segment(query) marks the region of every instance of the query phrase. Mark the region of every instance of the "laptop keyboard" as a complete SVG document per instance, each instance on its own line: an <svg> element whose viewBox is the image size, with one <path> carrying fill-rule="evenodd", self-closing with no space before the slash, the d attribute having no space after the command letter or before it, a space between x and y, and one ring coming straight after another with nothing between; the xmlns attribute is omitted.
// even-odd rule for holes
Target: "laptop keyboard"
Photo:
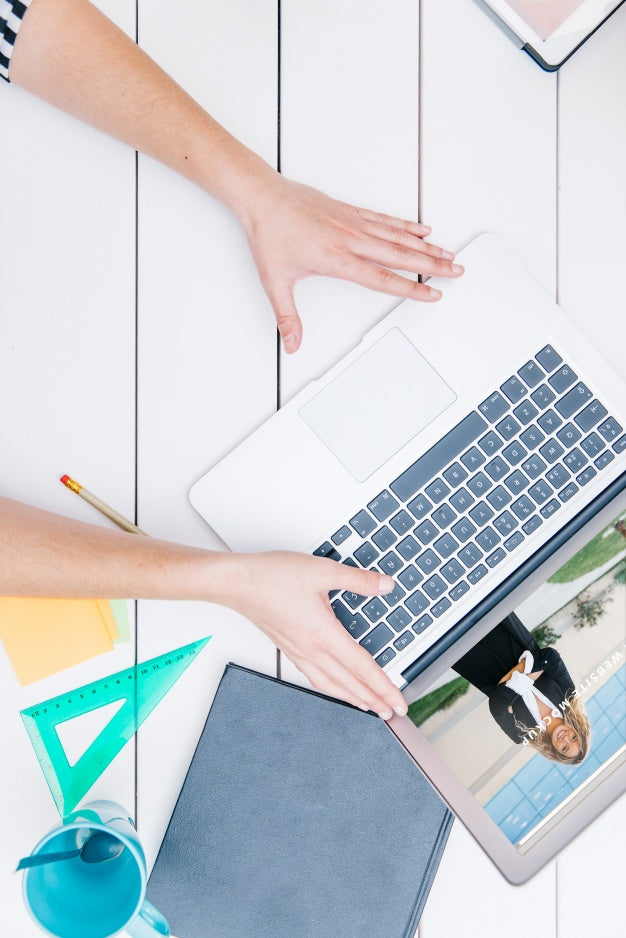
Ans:
<svg viewBox="0 0 626 938"><path fill-rule="evenodd" d="M371 599L348 591L331 593L331 605L340 623L384 667L390 663L501 562L626 449L626 437L621 426L551 345L547 345L450 431L312 553L353 566L381 571L394 577L396 585L392 593ZM349 556L342 546L349 539Z"/></svg>

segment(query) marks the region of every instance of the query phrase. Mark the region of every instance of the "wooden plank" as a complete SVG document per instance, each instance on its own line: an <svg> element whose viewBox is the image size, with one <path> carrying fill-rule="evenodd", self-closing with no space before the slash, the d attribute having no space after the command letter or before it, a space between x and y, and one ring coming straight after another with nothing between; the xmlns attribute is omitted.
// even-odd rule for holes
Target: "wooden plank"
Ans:
<svg viewBox="0 0 626 938"><path fill-rule="evenodd" d="M139 162L138 295L138 482L140 523L150 534L216 549L224 546L190 506L186 493L197 478L274 410L276 399L276 327L238 222L221 206L186 181L146 158ZM178 6L181 29L162 28L171 18L171 7L163 0L139 5L140 44L182 84L207 110L272 164L277 153L277 10L270 0L251 5L245 2L193 4ZM230 660L274 673L276 649L249 623L227 610L198 603L143 603L140 608L138 653L140 660L212 633L210 645L162 702L154 716L139 733L138 754L139 825L149 862L154 859L224 666Z"/></svg>
<svg viewBox="0 0 626 938"><path fill-rule="evenodd" d="M421 31L421 220L433 226L433 239L455 251L481 231L491 230L503 238L553 296L556 283L556 78L544 73L503 35L475 4L457 0L423 0ZM555 938L555 873L553 864L523 888L512 887L503 880L468 834L457 824L420 924L420 938L468 931L489 938L500 934L504 922L509 936L526 936L526 918L513 913L519 908L541 908L541 916L532 920L536 938Z"/></svg>
<svg viewBox="0 0 626 938"><path fill-rule="evenodd" d="M418 218L418 90L419 10L414 0L391 0L382 7L373 0L347 0L339 4L329 0L282 0L281 13L281 169L286 176L315 186L332 196L357 205L403 217ZM349 350L377 320L397 304L397 300L352 284L324 277L304 280L296 287L296 300L304 325L303 348L294 356L283 356L281 366L281 395L283 402Z"/></svg>
<svg viewBox="0 0 626 938"><path fill-rule="evenodd" d="M626 8L621 8L568 62L559 75L559 301L568 314L622 376L626 379L626 362L623 356L626 308L623 296L623 261L626 244L624 225L626 217L626 58L624 54L624 34L626 27ZM624 798L599 819L562 854L558 861L558 938L582 938L589 933L616 934L617 923L613 898L622 891L626 802Z"/></svg>
<svg viewBox="0 0 626 938"><path fill-rule="evenodd" d="M0 100L2 119L0 174L4 182L0 212L2 228L2 302L3 340L0 346L0 373L4 401L0 420L3 444L2 493L88 522L107 523L59 483L59 475L68 471L128 515L134 514L134 158L131 151L12 86L1 85ZM18 859L60 820L18 714L21 708L128 665L135 658L133 641L106 655L21 689L0 646L0 749L12 767L0 780L0 901L6 933L26 938L41 934L28 917L21 898L21 876L11 875ZM116 798L134 811L134 751L130 745L94 786L89 796ZM134 34L134 4L126 0L106 0L100 6L130 34Z"/></svg>

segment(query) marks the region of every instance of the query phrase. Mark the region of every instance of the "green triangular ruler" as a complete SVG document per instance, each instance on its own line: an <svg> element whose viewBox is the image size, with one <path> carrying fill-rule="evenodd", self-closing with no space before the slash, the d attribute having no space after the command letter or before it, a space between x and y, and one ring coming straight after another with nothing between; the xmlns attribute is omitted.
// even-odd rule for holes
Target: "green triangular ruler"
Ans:
<svg viewBox="0 0 626 938"><path fill-rule="evenodd" d="M209 640L210 636L33 706L21 711L22 718L58 810L62 818L70 813L147 717ZM69 762L57 730L59 724L120 700L122 705L73 766Z"/></svg>

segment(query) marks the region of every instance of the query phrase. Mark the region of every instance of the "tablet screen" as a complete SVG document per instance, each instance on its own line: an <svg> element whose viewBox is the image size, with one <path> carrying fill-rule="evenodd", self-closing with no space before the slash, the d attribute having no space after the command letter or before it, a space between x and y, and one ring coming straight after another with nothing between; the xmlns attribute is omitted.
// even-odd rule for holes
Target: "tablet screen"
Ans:
<svg viewBox="0 0 626 938"><path fill-rule="evenodd" d="M526 853L544 834L553 829L565 813L578 806L624 759L626 743L626 512L620 514L465 654L420 697L410 705L409 715L451 770L520 853Z"/></svg>
<svg viewBox="0 0 626 938"><path fill-rule="evenodd" d="M575 10L582 5L583 0L509 0L510 5L519 15L537 34L541 39L545 40L554 33Z"/></svg>

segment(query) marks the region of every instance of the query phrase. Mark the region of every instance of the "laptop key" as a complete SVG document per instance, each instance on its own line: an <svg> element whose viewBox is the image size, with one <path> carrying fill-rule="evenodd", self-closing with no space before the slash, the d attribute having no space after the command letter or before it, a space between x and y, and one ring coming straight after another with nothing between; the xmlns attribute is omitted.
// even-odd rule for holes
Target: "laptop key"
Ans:
<svg viewBox="0 0 626 938"><path fill-rule="evenodd" d="M372 535L372 540L381 551L388 549L397 539L397 535L388 527L385 525Z"/></svg>
<svg viewBox="0 0 626 938"><path fill-rule="evenodd" d="M439 617L451 607L450 600L444 597L431 607L430 611L435 618Z"/></svg>
<svg viewBox="0 0 626 938"><path fill-rule="evenodd" d="M587 484L597 475L596 471L592 466L588 466L585 470L576 477L576 481L581 487Z"/></svg>
<svg viewBox="0 0 626 938"><path fill-rule="evenodd" d="M534 361L530 360L518 370L518 374L528 387L533 388L542 381L545 376L543 369Z"/></svg>
<svg viewBox="0 0 626 938"><path fill-rule="evenodd" d="M325 542L313 551L313 556L325 557L337 561L341 561L341 555L335 549L331 543L328 541Z"/></svg>
<svg viewBox="0 0 626 938"><path fill-rule="evenodd" d="M488 526L476 536L475 540L482 550L486 553L494 549L501 540L500 535L490 526Z"/></svg>
<svg viewBox="0 0 626 938"><path fill-rule="evenodd" d="M556 394L545 384L543 384L531 393L531 399L540 410L545 410L556 398Z"/></svg>
<svg viewBox="0 0 626 938"><path fill-rule="evenodd" d="M379 598L377 597L372 599L362 607L362 611L371 622L376 622L386 613L387 608Z"/></svg>
<svg viewBox="0 0 626 938"><path fill-rule="evenodd" d="M440 472L452 461L468 448L488 426L478 412L472 412L442 438L393 482L390 487L392 491L401 501L405 502L410 498L431 479Z"/></svg>
<svg viewBox="0 0 626 938"><path fill-rule="evenodd" d="M368 503L367 507L372 514L376 517L378 521L384 521L400 507L397 501L387 490L383 490L375 499Z"/></svg>
<svg viewBox="0 0 626 938"><path fill-rule="evenodd" d="M513 495L518 494L526 489L530 483L530 481L521 470L516 470L503 481L505 485Z"/></svg>
<svg viewBox="0 0 626 938"><path fill-rule="evenodd" d="M549 378L549 385L559 394L563 393L574 384L577 379L577 375L568 365L563 365L553 376Z"/></svg>
<svg viewBox="0 0 626 938"><path fill-rule="evenodd" d="M450 590L448 595L455 602L459 600L470 588L469 584L465 581L461 581Z"/></svg>
<svg viewBox="0 0 626 938"><path fill-rule="evenodd" d="M607 466L615 457L611 451L607 450L598 457L598 458L594 460L594 464L598 470L601 470ZM624 439L626 440L626 436Z"/></svg>
<svg viewBox="0 0 626 938"><path fill-rule="evenodd" d="M429 601L423 593L418 589L405 600L405 605L413 615L418 616L428 608L430 604Z"/></svg>
<svg viewBox="0 0 626 938"><path fill-rule="evenodd" d="M350 557L348 557L341 561L344 565L356 568L358 567L357 563Z"/></svg>
<svg viewBox="0 0 626 938"><path fill-rule="evenodd" d="M441 572L450 585L454 584L464 575L465 571L464 567L455 559L453 559L441 567Z"/></svg>
<svg viewBox="0 0 626 938"><path fill-rule="evenodd" d="M543 523L541 518L539 515L535 515L530 518L522 525L522 529L526 535L530 534L535 530Z"/></svg>
<svg viewBox="0 0 626 938"><path fill-rule="evenodd" d="M415 534L423 545L427 545L439 534L439 530L436 524L431 519L423 522L415 528L414 534Z"/></svg>
<svg viewBox="0 0 626 938"><path fill-rule="evenodd" d="M493 431L491 431L477 441L479 446L487 456L490 456L497 452L503 445L503 440Z"/></svg>
<svg viewBox="0 0 626 938"><path fill-rule="evenodd" d="M556 435L559 441L567 448L572 446L581 439L582 434L570 421L558 430Z"/></svg>
<svg viewBox="0 0 626 938"><path fill-rule="evenodd" d="M475 498L468 492L466 488L462 487L451 495L449 501L451 506L460 514L467 510L474 502Z"/></svg>
<svg viewBox="0 0 626 938"><path fill-rule="evenodd" d="M470 519L465 518L456 523L451 530L452 534L456 537L458 541L462 544L475 534L477 529Z"/></svg>
<svg viewBox="0 0 626 938"><path fill-rule="evenodd" d="M390 628L385 623L380 623L360 641L361 646L365 648L372 656L376 655L394 636Z"/></svg>
<svg viewBox="0 0 626 938"><path fill-rule="evenodd" d="M466 453L461 456L461 461L466 468L471 472L479 468L485 461L485 456L476 446L472 446Z"/></svg>
<svg viewBox="0 0 626 938"><path fill-rule="evenodd" d="M443 500L451 491L447 484L441 479L436 479L433 483L427 485L425 491L435 504L437 504Z"/></svg>
<svg viewBox="0 0 626 938"><path fill-rule="evenodd" d="M427 614L425 614L418 619L412 626L413 631L417 634L420 634L428 628L432 624L433 620L431 616Z"/></svg>
<svg viewBox="0 0 626 938"><path fill-rule="evenodd" d="M433 600L437 599L440 595L444 593L447 587L445 583L439 575L435 574L428 579L423 585L424 592Z"/></svg>
<svg viewBox="0 0 626 938"><path fill-rule="evenodd" d="M461 549L457 555L457 556L468 569L476 565L483 557L483 552L474 543L470 543Z"/></svg>
<svg viewBox="0 0 626 938"><path fill-rule="evenodd" d="M537 422L543 431L548 435L556 431L563 422L560 417L556 414L554 410L550 409L541 415L537 420Z"/></svg>
<svg viewBox="0 0 626 938"><path fill-rule="evenodd" d="M453 488L457 488L467 477L468 473L458 462L454 462L448 469L443 472L443 477L448 484Z"/></svg>
<svg viewBox="0 0 626 938"><path fill-rule="evenodd" d="M530 425L520 436L520 442L530 450L537 448L545 439L544 433L535 425Z"/></svg>
<svg viewBox="0 0 626 938"><path fill-rule="evenodd" d="M540 447L539 451L543 459L550 464L554 463L564 452L564 449L558 441L554 440L550 440Z"/></svg>
<svg viewBox="0 0 626 938"><path fill-rule="evenodd" d="M537 455L532 455L530 459L523 463L522 468L531 480L534 480L540 476L548 467L541 457Z"/></svg>
<svg viewBox="0 0 626 938"><path fill-rule="evenodd" d="M365 538L376 529L377 524L373 517L364 509L361 509L349 522L350 526L363 538Z"/></svg>
<svg viewBox="0 0 626 938"><path fill-rule="evenodd" d="M404 559L406 561L410 560L418 554L421 549L421 547L412 535L409 535L396 545L396 550Z"/></svg>
<svg viewBox="0 0 626 938"><path fill-rule="evenodd" d="M486 567L481 563L470 571L468 572L467 577L468 581L473 585L478 582L486 575L488 571Z"/></svg>
<svg viewBox="0 0 626 938"><path fill-rule="evenodd" d="M550 485L557 489L565 484L570 478L571 474L563 465L557 464L546 474L546 478Z"/></svg>
<svg viewBox="0 0 626 938"><path fill-rule="evenodd" d="M593 432L581 442L580 446L590 458L592 458L600 453L604 448L605 444L603 440L601 440L597 433Z"/></svg>
<svg viewBox="0 0 626 938"><path fill-rule="evenodd" d="M415 562L422 571L427 574L432 573L433 569L435 571L441 562L435 551L429 549L424 551L424 553L419 556Z"/></svg>
<svg viewBox="0 0 626 938"><path fill-rule="evenodd" d="M469 515L472 520L478 527L482 527L493 517L494 513L491 507L488 506L486 502L481 501L469 511Z"/></svg>
<svg viewBox="0 0 626 938"><path fill-rule="evenodd" d="M554 349L551 345L547 345L535 355L536 359L546 372L550 373L556 369L561 364L563 360Z"/></svg>
<svg viewBox="0 0 626 938"><path fill-rule="evenodd" d="M494 490L487 495L487 500L492 507L497 511L509 504L511 502L512 498L511 494L502 486L497 486Z"/></svg>
<svg viewBox="0 0 626 938"><path fill-rule="evenodd" d="M400 632L408 626L409 626L412 620L412 616L404 607L400 606L392 611L385 619L396 632Z"/></svg>
<svg viewBox="0 0 626 938"><path fill-rule="evenodd" d="M400 635L393 643L395 648L399 651L403 650L414 640L415 636L411 632L407 630Z"/></svg>
<svg viewBox="0 0 626 938"><path fill-rule="evenodd" d="M563 462L572 473L579 472L587 463L587 458L578 447L576 447L565 455Z"/></svg>
<svg viewBox="0 0 626 938"><path fill-rule="evenodd" d="M344 628L355 638L358 638L367 631L370 626L368 622L358 613L351 612L340 600L336 600L330 604L335 615Z"/></svg>
<svg viewBox="0 0 626 938"><path fill-rule="evenodd" d="M506 442L512 439L520 429L520 424L510 415L507 416L496 425L496 429Z"/></svg>
<svg viewBox="0 0 626 938"><path fill-rule="evenodd" d="M557 511L560 507L560 502L553 498L552 500L543 505L540 509L541 514L544 518L548 518Z"/></svg>
<svg viewBox="0 0 626 938"><path fill-rule="evenodd" d="M387 648L375 658L376 663L381 667L384 667L392 661L396 656L396 652L391 648Z"/></svg>
<svg viewBox="0 0 626 938"><path fill-rule="evenodd" d="M575 483L571 482L561 491L558 494L559 499L564 503L574 496L578 490L578 487Z"/></svg>
<svg viewBox="0 0 626 938"><path fill-rule="evenodd" d="M504 546L506 550L510 552L520 545L524 540L524 536L521 531L518 531L504 542Z"/></svg>
<svg viewBox="0 0 626 938"><path fill-rule="evenodd" d="M406 593L399 584L396 583L393 590L389 593L382 596L382 598L389 607L392 608L398 604L406 595Z"/></svg>
<svg viewBox="0 0 626 938"><path fill-rule="evenodd" d="M416 520L420 520L426 516L433 506L429 499L422 495L420 495L408 503L407 507Z"/></svg>
<svg viewBox="0 0 626 938"><path fill-rule="evenodd" d="M499 418L503 416L509 408L509 403L499 392L495 392L479 405L478 409L482 415L492 424L496 422Z"/></svg>
<svg viewBox="0 0 626 938"><path fill-rule="evenodd" d="M382 572L387 574L393 577L404 565L403 561L394 551L390 551L379 560L378 565Z"/></svg>
<svg viewBox="0 0 626 938"><path fill-rule="evenodd" d="M486 562L489 567L492 568L494 567L506 557L506 553L502 548L498 548L498 549L488 556L486 558Z"/></svg>
<svg viewBox="0 0 626 938"><path fill-rule="evenodd" d="M593 428L598 422L606 417L608 413L605 407L598 400L594 400L588 405L576 416L575 421L583 432L587 432Z"/></svg>
<svg viewBox="0 0 626 938"><path fill-rule="evenodd" d="M622 427L615 419L611 417L597 428L602 437L609 443L616 439L622 431Z"/></svg>
<svg viewBox="0 0 626 938"><path fill-rule="evenodd" d="M508 511L505 511L494 520L493 525L503 537L512 532L518 525L517 519Z"/></svg>
<svg viewBox="0 0 626 938"><path fill-rule="evenodd" d="M540 480L537 484L531 487L528 491L528 493L538 505L543 504L546 500L550 498L553 493L552 487L544 480Z"/></svg>
<svg viewBox="0 0 626 938"><path fill-rule="evenodd" d="M480 497L490 489L493 485L492 481L485 476L483 472L479 472L467 481L467 486L476 497Z"/></svg>
<svg viewBox="0 0 626 938"><path fill-rule="evenodd" d="M485 470L494 482L499 480L508 473L510 466L506 463L504 459L498 456L493 459L485 466Z"/></svg>
<svg viewBox="0 0 626 938"><path fill-rule="evenodd" d="M352 531L350 529L347 525L344 525L330 537L334 544L338 546L349 537L352 535Z"/></svg>
<svg viewBox="0 0 626 938"><path fill-rule="evenodd" d="M408 591L412 590L423 579L423 575L413 564L409 564L398 576L398 579L404 588Z"/></svg>
<svg viewBox="0 0 626 938"><path fill-rule="evenodd" d="M502 453L503 457L513 466L518 464L528 455L528 451L519 442L515 441L505 448Z"/></svg>
<svg viewBox="0 0 626 938"><path fill-rule="evenodd" d="M513 412L516 418L524 425L529 424L538 414L538 408L530 401L525 401L516 407Z"/></svg>
<svg viewBox="0 0 626 938"><path fill-rule="evenodd" d="M527 387L515 376L511 376L500 388L501 390L509 400L510 402L514 404L521 400L527 393Z"/></svg>
<svg viewBox="0 0 626 938"><path fill-rule="evenodd" d="M434 542L433 546L444 559L446 559L454 553L459 546L458 542L450 533L446 533L440 538Z"/></svg>
<svg viewBox="0 0 626 938"><path fill-rule="evenodd" d="M432 520L443 530L455 521L458 515L449 505L445 504L432 513Z"/></svg>
<svg viewBox="0 0 626 938"><path fill-rule="evenodd" d="M522 520L530 516L534 512L535 508L534 503L525 495L512 503L511 509L518 518L518 519Z"/></svg>
<svg viewBox="0 0 626 938"><path fill-rule="evenodd" d="M354 557L361 567L367 568L380 556L379 552L369 541L365 541L358 549L354 551Z"/></svg>
<svg viewBox="0 0 626 938"><path fill-rule="evenodd" d="M626 449L626 433L612 444L612 450L618 454L622 452Z"/></svg>
<svg viewBox="0 0 626 938"><path fill-rule="evenodd" d="M353 609L357 608L365 601L367 597L350 591L345 591L342 595L343 600Z"/></svg>
<svg viewBox="0 0 626 938"><path fill-rule="evenodd" d="M411 530L414 524L414 518L405 510L403 509L390 519L389 524L397 533L399 536Z"/></svg>
<svg viewBox="0 0 626 938"><path fill-rule="evenodd" d="M555 409L566 419L570 417L578 411L592 396L591 391L583 383L579 382L576 386L569 391L563 398L555 403Z"/></svg>

